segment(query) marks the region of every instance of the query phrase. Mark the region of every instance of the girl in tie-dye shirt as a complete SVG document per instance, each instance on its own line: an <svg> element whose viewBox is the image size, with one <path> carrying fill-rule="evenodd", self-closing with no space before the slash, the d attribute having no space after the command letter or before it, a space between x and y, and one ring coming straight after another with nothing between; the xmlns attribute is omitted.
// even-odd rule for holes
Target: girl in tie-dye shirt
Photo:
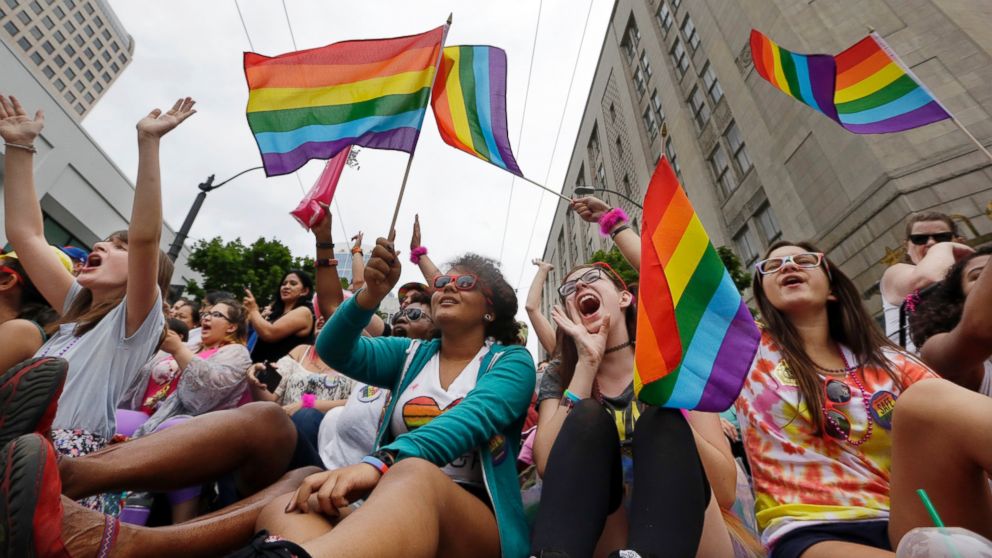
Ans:
<svg viewBox="0 0 992 558"><path fill-rule="evenodd" d="M771 547L771 558L830 556L878 556L879 550L891 550L887 536L891 458L891 428L894 407L901 392L912 383L933 375L926 367L888 342L862 305L856 287L811 244L781 242L773 245L766 259L758 263L752 287L764 324L760 348L736 406L754 478L757 517L765 544Z"/></svg>

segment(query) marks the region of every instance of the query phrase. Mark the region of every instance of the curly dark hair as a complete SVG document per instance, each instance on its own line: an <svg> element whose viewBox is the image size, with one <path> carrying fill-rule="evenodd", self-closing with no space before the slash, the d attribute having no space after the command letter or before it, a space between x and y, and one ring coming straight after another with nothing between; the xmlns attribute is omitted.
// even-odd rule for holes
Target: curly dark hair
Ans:
<svg viewBox="0 0 992 558"><path fill-rule="evenodd" d="M518 301L514 290L507 282L500 271L499 264L496 260L472 253L468 253L449 263L449 268L456 268L476 274L483 286L490 291L491 306L494 320L487 324L485 331L486 335L494 338L499 344L508 345L517 343L518 327L515 317L518 309Z"/></svg>
<svg viewBox="0 0 992 558"><path fill-rule="evenodd" d="M918 349L932 336L953 330L961 319L965 301L965 295L962 289L963 270L971 260L979 256L992 255L992 246L984 246L952 266L943 280L920 292L916 309L909 316L908 321L911 339Z"/></svg>

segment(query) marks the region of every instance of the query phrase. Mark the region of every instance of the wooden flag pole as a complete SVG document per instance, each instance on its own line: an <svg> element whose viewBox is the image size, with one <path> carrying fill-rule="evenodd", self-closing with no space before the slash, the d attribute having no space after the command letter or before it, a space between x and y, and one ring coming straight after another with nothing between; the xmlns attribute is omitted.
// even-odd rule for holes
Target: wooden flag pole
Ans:
<svg viewBox="0 0 992 558"><path fill-rule="evenodd" d="M958 119L953 112L950 111L908 66L903 62L901 58L873 28L869 27L870 33L880 45L891 57L928 95L935 100L940 107L949 115L951 120L978 148L992 162L992 154Z"/></svg>
<svg viewBox="0 0 992 558"><path fill-rule="evenodd" d="M410 154L394 211L389 229L389 234L393 233L404 194L416 147L415 143L414 149ZM432 81L431 92L437 79L443 54L447 34L453 20L453 12L449 14L442 37L437 58L435 65L435 74ZM430 104L430 98L427 103ZM421 125L424 122L422 118ZM424 114L426 115L426 109Z"/></svg>

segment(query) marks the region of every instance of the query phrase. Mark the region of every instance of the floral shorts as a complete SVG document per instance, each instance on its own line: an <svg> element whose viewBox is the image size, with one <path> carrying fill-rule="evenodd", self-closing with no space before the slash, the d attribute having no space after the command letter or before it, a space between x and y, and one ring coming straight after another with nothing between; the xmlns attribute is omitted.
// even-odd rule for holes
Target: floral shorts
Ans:
<svg viewBox="0 0 992 558"><path fill-rule="evenodd" d="M62 456L72 458L79 457L96 451L106 446L109 442L100 436L81 429L53 429L51 433L55 450ZM87 508L116 517L120 515L123 493L106 493L84 498L77 502Z"/></svg>

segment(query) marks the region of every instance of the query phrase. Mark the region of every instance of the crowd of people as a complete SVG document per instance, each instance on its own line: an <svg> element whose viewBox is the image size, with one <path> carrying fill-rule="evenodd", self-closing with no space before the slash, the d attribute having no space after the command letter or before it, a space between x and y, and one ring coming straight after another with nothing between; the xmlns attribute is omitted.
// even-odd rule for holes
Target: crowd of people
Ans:
<svg viewBox="0 0 992 558"><path fill-rule="evenodd" d="M286 269L270 304L262 308L253 293L209 292L203 298L168 300L173 264L161 250L162 206L159 149L162 138L196 112L191 98L179 99L169 111L153 110L136 124L139 161L130 225L86 250L48 245L33 179L35 143L45 125L42 112L30 116L17 99L0 95L0 135L4 142L4 221L11 248L0 260L0 556L265 556L742 557L888 557L910 531L933 523L916 490L924 488L945 523L992 539L992 436L983 427L992 417L992 248L968 246L949 216L933 212L914 215L906 223L906 262L889 267L881 279L885 332L878 326L851 280L817 246L801 241L776 241L754 267L751 289L762 338L740 395L727 415L644 405L635 396L634 373L638 291L606 263L581 264L562 273L550 319L540 312L540 298L553 266L541 261L524 303L532 329L548 358L537 366L525 346L529 326L516 320L519 299L494 260L470 252L439 268L430 258L416 217L408 256L426 280L399 286L400 311L386 320L377 311L385 296L397 289L402 266L393 230L364 257L360 233L355 237L352 287L343 289L334 257L330 211L313 226L315 269ZM610 239L635 271L640 265L640 239L622 210L591 196L572 200L570 210Z"/></svg>

